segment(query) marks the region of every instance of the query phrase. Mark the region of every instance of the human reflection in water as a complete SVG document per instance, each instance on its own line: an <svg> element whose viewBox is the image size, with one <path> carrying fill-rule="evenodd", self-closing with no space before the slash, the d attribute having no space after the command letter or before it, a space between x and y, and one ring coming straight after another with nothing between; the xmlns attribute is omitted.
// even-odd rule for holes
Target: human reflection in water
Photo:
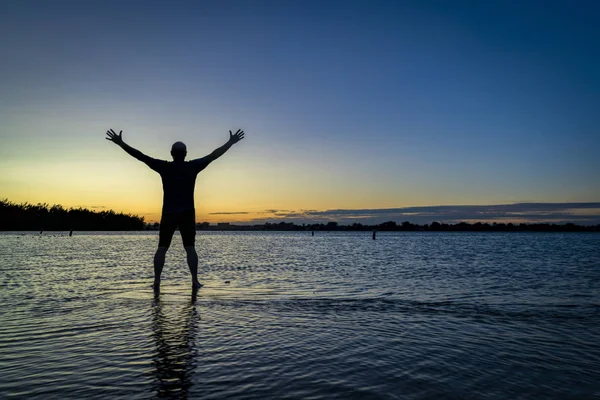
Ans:
<svg viewBox="0 0 600 400"><path fill-rule="evenodd" d="M153 313L152 326L156 349L153 362L155 368L154 375L154 383L157 398L188 399L189 390L192 385L191 377L195 367L195 348L194 343L199 316L196 307L196 302L198 289L194 288L192 292L190 301L183 304L175 304L181 307L180 312L174 312L169 304L162 301L159 293L155 292L152 308Z"/></svg>

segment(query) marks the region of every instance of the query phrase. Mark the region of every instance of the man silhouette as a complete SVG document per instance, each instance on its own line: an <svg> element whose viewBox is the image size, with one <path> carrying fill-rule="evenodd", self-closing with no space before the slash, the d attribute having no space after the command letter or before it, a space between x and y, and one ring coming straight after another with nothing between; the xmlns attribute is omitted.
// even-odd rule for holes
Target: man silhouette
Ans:
<svg viewBox="0 0 600 400"><path fill-rule="evenodd" d="M227 143L215 150L210 154L202 158L186 161L187 150L185 144L181 142L176 142L172 145L171 154L173 158L172 162L155 159L126 144L122 138L122 130L118 134L111 129L106 132L107 139L118 145L129 154L147 165L161 176L164 194L158 247L154 257L154 290L160 290L160 280L166 253L171 243L172 237L177 227L179 227L187 257L187 261L192 278L192 287L196 289L202 286L197 277L198 257L194 247L196 230L195 225L194 189L197 174L222 155L236 143L244 138L244 132L240 129L234 134L229 130L230 137Z"/></svg>

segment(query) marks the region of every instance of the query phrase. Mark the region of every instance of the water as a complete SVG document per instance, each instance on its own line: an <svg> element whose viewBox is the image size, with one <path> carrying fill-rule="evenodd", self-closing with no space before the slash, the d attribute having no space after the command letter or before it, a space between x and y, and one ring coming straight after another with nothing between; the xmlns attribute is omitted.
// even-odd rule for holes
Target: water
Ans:
<svg viewBox="0 0 600 400"><path fill-rule="evenodd" d="M600 234L484 233L380 233L376 242L367 233L281 233L201 232L197 238L203 287L194 298L180 238L176 237L167 256L160 297L151 292L153 252L157 242L157 233L56 233L0 233L0 397L115 399L181 398L274 399L520 399L600 399Z"/></svg>

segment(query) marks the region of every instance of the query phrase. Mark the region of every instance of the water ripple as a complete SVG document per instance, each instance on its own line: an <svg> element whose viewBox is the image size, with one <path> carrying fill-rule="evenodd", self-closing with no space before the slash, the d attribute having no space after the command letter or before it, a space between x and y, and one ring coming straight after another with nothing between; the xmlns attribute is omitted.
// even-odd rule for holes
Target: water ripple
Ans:
<svg viewBox="0 0 600 400"><path fill-rule="evenodd" d="M198 239L202 281L207 285L195 294L191 292L184 251L177 239L167 256L162 293L156 297L150 289L156 232L146 234L80 233L70 238L66 235L0 234L2 261L0 268L0 397L35 398L194 398L371 399L472 398L500 399L511 398L600 398L600 277L599 234L574 234L432 233L380 234L377 241L368 240L368 235L320 233L314 237L301 233L200 233Z"/></svg>

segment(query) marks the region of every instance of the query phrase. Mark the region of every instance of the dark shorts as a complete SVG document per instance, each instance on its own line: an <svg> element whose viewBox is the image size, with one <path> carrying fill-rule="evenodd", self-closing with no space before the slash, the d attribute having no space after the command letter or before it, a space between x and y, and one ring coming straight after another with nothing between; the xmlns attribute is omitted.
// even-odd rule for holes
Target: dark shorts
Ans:
<svg viewBox="0 0 600 400"><path fill-rule="evenodd" d="M174 233L177 228L179 228L183 243L184 246L194 246L196 233L195 222L195 210L190 210L186 211L173 213L163 213L161 218L159 236L159 247L169 247Z"/></svg>

